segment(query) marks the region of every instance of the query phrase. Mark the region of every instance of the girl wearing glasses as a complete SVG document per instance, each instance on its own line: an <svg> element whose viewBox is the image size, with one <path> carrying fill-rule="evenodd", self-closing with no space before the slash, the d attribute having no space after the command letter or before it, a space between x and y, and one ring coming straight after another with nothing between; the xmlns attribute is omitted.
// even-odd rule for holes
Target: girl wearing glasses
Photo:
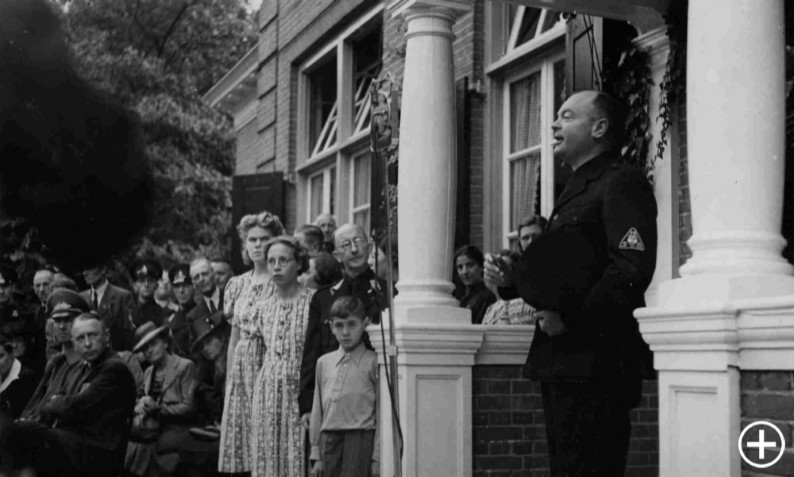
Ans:
<svg viewBox="0 0 794 477"><path fill-rule="evenodd" d="M314 291L301 285L298 279L299 275L307 271L309 266L309 254L294 237L281 236L271 240L264 248L272 282L275 286L273 294L266 298L259 315L258 327L266 345L261 368L254 386L252 452L252 477L292 477L305 475L304 437L305 431L300 422L298 403L300 368L311 299Z"/></svg>

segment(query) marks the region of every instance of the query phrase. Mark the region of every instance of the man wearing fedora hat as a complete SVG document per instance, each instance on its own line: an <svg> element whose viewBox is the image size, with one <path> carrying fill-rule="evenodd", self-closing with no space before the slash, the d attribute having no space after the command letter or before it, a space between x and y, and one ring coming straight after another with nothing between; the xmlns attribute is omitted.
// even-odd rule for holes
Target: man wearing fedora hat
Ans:
<svg viewBox="0 0 794 477"><path fill-rule="evenodd" d="M164 324L171 329L174 345L174 352L179 355L185 357L190 357L190 344L191 329L190 324L187 318L188 313L196 306L196 302L194 298L194 288L189 271L189 266L185 264L177 264L169 270L169 277L174 294L178 304L179 309L166 318Z"/></svg>
<svg viewBox="0 0 794 477"><path fill-rule="evenodd" d="M620 149L626 116L624 107L607 93L584 91L572 95L561 107L553 124L555 159L563 161L574 171L556 203L545 233L528 245L514 271L501 269L493 259L486 263L486 279L499 287L501 298L520 296L536 309L537 326L525 369L525 376L540 381L552 476L615 476L624 475L631 427L629 413L640 401L643 378L653 377L652 356L640 333L632 311L644 305L644 294L654 273L657 241L655 200L652 189L643 172L620 162Z"/></svg>

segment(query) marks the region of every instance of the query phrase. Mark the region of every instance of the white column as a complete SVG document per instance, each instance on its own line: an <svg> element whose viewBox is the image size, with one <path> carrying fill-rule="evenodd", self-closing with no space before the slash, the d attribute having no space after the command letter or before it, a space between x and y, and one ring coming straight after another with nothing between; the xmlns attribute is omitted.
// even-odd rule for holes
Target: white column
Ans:
<svg viewBox="0 0 794 477"><path fill-rule="evenodd" d="M682 275L713 274L764 274L791 275L794 270L780 255L785 243L780 234L785 157L784 0L693 0L689 4L687 66L687 111L690 188L694 234L689 243L694 255L681 270Z"/></svg>
<svg viewBox="0 0 794 477"><path fill-rule="evenodd" d="M470 310L460 308L451 294L453 287L451 281L456 190L456 123L452 25L458 15L470 9L470 3L445 0L400 0L391 6L394 15L402 15L407 22L405 67L401 108L398 218L399 222L400 272L394 317L397 358L398 406L404 446L401 468L403 477L472 476L472 366L483 339L484 327L470 325ZM394 476L391 407L385 381L386 363L380 330L371 330L370 336L381 361L381 475Z"/></svg>
<svg viewBox="0 0 794 477"><path fill-rule="evenodd" d="M393 7L395 15L402 15L407 22L405 66L401 110L398 189L399 257L400 280L397 286L399 293L395 300L396 321L427 322L428 317L433 322L463 323L471 320L467 310L460 309L452 295L451 272L453 268L457 165L456 114L452 41L452 25L458 14L471 8L466 2L431 0L398 1Z"/></svg>
<svg viewBox="0 0 794 477"><path fill-rule="evenodd" d="M694 235L688 243L694 255L680 270L681 278L660 283L654 307L635 311L644 337L654 352L654 364L659 373L660 475L681 477L707 475L741 476L737 441L740 429L740 369L748 359L761 360L773 349L782 366L794 361L790 316L784 317L777 311L757 316L756 308L790 306L785 297L794 295L794 270L780 255L785 242L780 234L784 164L784 21L783 0L689 0L687 68L687 117L688 161ZM774 326L781 339L768 336Z"/></svg>
<svg viewBox="0 0 794 477"><path fill-rule="evenodd" d="M671 131L667 133L667 146L662 157L655 161L653 170L654 190L658 208L657 221L657 231L658 241L656 267L653 279L646 293L646 303L652 307L657 301L658 284L673 278L673 240L677 240L678 224L673 225L672 212L674 201L672 182L672 174L677 172L672 163ZM633 41L636 46L648 52L651 69L651 78L653 82L649 97L649 117L654 118L659 117L660 95L660 85L663 79L669 51L669 39L666 33L666 28L662 27L643 34ZM651 121L650 127L653 139L649 149L649 158L656 158L658 142L661 138L661 121Z"/></svg>

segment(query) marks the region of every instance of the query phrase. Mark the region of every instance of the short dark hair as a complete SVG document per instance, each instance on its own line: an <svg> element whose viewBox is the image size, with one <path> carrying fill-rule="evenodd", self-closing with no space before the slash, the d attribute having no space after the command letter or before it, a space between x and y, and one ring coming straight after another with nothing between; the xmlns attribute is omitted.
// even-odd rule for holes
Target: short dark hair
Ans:
<svg viewBox="0 0 794 477"><path fill-rule="evenodd" d="M457 258L464 255L473 260L477 262L480 266L484 266L484 256L482 251L477 247L473 245L465 245L457 250L454 256L454 260L457 261Z"/></svg>
<svg viewBox="0 0 794 477"><path fill-rule="evenodd" d="M301 274L305 273L309 268L309 253L300 243L297 239L292 236L282 235L271 239L265 244L264 249L265 258L267 256L271 247L277 244L281 244L290 248L293 252L293 257L296 261L299 268L297 273Z"/></svg>
<svg viewBox="0 0 794 477"><path fill-rule="evenodd" d="M342 279L343 275L341 264L330 254L326 252L320 252L317 256L313 258L314 262L314 269L315 273L314 278L318 287L322 287L332 285Z"/></svg>
<svg viewBox="0 0 794 477"><path fill-rule="evenodd" d="M627 110L625 105L609 94L602 91L598 91L592 101L593 108L596 118L605 118L608 122L608 126L605 139L610 145L615 146L620 145L624 139L627 117Z"/></svg>
<svg viewBox="0 0 794 477"><path fill-rule="evenodd" d="M363 322L366 318L364 303L359 299L353 296L343 296L336 299L332 305L330 311L330 318L331 322L335 318L344 319L350 317L359 317Z"/></svg>
<svg viewBox="0 0 794 477"><path fill-rule="evenodd" d="M295 232L295 234L302 233L305 237L307 242L312 245L318 248L321 248L324 242L324 234L318 226L310 224L304 224L298 228Z"/></svg>
<svg viewBox="0 0 794 477"><path fill-rule="evenodd" d="M516 230L520 233L521 228L537 225L541 228L542 231L545 231L548 223L547 219L541 215L529 215L521 220L517 226Z"/></svg>

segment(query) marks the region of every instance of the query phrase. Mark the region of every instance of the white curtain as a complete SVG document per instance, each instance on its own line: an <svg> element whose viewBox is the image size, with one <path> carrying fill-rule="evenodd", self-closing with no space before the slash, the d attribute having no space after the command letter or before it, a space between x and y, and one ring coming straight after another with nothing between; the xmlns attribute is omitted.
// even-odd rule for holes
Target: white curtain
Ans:
<svg viewBox="0 0 794 477"><path fill-rule="evenodd" d="M541 140L541 120L540 73L536 72L510 85L510 153L516 153L539 145ZM540 178L540 166L541 158L539 149L522 157L513 159L510 164L510 230L514 230L518 222L527 215L534 214L539 196Z"/></svg>

